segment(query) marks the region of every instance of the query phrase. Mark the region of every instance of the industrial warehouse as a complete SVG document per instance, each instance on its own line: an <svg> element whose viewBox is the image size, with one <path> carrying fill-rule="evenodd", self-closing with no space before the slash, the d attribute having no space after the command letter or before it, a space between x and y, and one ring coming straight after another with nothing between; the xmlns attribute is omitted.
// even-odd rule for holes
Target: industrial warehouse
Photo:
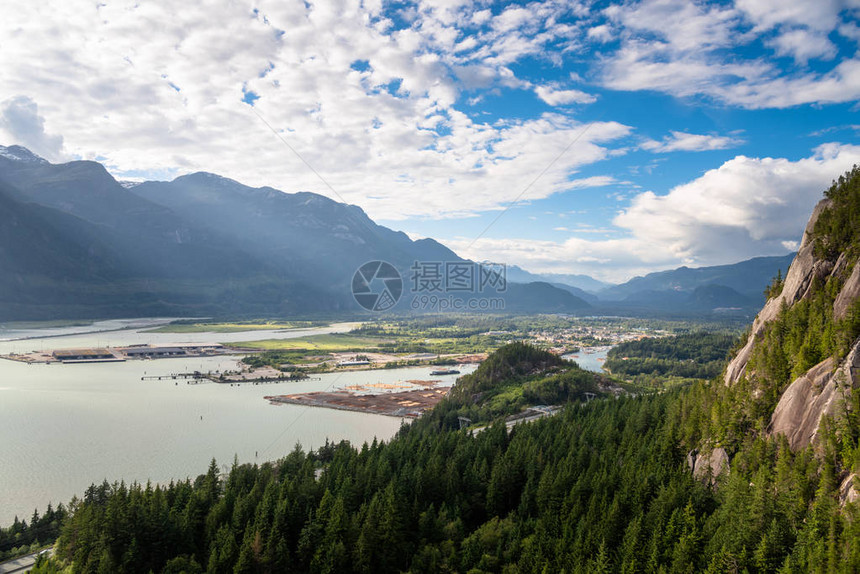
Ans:
<svg viewBox="0 0 860 574"><path fill-rule="evenodd" d="M208 356L230 353L220 344L206 343L208 344L185 344L173 346L136 345L125 347L86 348L36 351L25 353L13 353L6 355L0 355L0 358L29 363L60 363L64 364L85 363L118 362L129 360L138 360L170 358Z"/></svg>
<svg viewBox="0 0 860 574"><path fill-rule="evenodd" d="M109 362L123 361L124 359L116 354L105 348L90 348L88 349L76 349L54 350L50 355L57 361L67 363Z"/></svg>

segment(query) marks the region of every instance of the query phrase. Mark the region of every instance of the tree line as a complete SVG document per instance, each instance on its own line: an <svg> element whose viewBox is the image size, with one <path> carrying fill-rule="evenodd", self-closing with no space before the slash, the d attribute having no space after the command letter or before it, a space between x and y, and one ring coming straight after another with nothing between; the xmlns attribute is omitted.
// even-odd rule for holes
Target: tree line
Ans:
<svg viewBox="0 0 860 574"><path fill-rule="evenodd" d="M259 465L235 465L222 477L215 462L198 479L161 486L117 483L93 486L74 503L56 546L57 559L46 560L34 572L55 572L64 565L72 572L188 573L345 572L697 572L854 572L860 569L860 516L855 505L841 508L837 489L846 464L839 449L825 448L822 460L809 449L792 453L784 440L748 434L732 447L731 473L720 478L716 489L694 480L684 462L687 451L704 440L697 420L706 394L701 383L657 394L570 404L558 415L507 429L500 419L478 434L457 428L448 416L499 381L520 378L524 384L560 375L563 362L527 345L515 345L490 358L476 378L444 408L403 427L393 440L355 446L342 442L306 452L299 447L278 462ZM842 438L836 428L825 431L825 445L837 444Z"/></svg>
<svg viewBox="0 0 860 574"><path fill-rule="evenodd" d="M719 333L693 332L670 337L652 338L623 342L610 350L604 365L612 374L628 378L640 375L651 375L655 377L675 377L709 379L718 376L725 365L730 352L738 340L733 334Z"/></svg>

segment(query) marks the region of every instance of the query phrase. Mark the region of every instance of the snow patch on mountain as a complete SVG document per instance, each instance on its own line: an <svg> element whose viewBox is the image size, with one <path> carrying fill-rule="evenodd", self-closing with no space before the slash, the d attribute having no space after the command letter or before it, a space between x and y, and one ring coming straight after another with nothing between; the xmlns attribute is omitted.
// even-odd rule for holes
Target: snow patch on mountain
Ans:
<svg viewBox="0 0 860 574"><path fill-rule="evenodd" d="M17 145L9 146L4 146L0 145L0 156L10 160L28 163L33 163L48 164L47 160L33 153L27 149Z"/></svg>

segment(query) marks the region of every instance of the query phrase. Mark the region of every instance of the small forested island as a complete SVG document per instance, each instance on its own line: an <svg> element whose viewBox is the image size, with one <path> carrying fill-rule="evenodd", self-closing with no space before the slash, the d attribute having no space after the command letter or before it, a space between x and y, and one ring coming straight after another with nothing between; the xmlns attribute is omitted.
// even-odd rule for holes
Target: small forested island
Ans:
<svg viewBox="0 0 860 574"><path fill-rule="evenodd" d="M649 347L669 345L679 361L704 359L708 380L670 386L653 393L582 369L550 352L524 343L508 343L492 353L475 372L460 379L447 397L389 441L358 446L343 442L308 451L298 448L277 462L234 466L224 474L215 462L196 479L163 485L121 483L94 485L67 507L51 557L41 557L33 572L234 573L279 572L584 572L860 572L860 515L857 473L860 463L860 264L860 168L836 180L814 212L790 272L769 288L767 304L715 377L712 365L735 339L721 335L694 340L698 335L632 344L622 353L642 358ZM547 406L559 407L528 422L518 422L517 415Z"/></svg>

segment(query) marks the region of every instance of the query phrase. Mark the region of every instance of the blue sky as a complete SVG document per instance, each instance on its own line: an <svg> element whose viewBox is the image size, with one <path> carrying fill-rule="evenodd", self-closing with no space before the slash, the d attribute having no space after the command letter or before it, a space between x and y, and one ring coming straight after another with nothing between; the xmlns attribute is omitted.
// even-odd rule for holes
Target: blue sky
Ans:
<svg viewBox="0 0 860 574"><path fill-rule="evenodd" d="M809 212L829 182L860 159L859 0L789 0L576 2L548 1L495 3L470 0L261 2L210 2L178 8L168 2L94 4L70 0L9 7L0 26L0 143L25 145L51 160L99 159L120 179L168 179L194 171L212 171L251 185L269 185L287 192L310 190L363 207L374 220L417 237L435 237L464 256L516 264L536 272L586 273L611 282L664 268L728 263L758 255L779 255L795 248Z"/></svg>

